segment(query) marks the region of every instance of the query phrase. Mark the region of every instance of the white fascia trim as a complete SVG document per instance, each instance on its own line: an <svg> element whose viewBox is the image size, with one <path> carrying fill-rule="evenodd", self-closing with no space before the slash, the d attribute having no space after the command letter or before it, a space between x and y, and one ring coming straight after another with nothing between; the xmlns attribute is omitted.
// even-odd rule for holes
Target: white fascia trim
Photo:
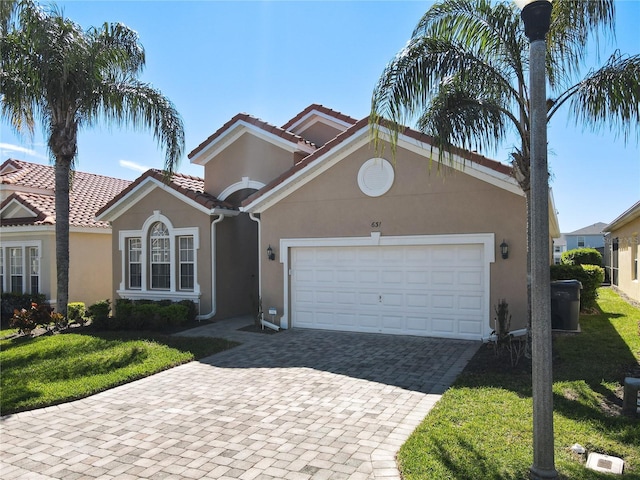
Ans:
<svg viewBox="0 0 640 480"><path fill-rule="evenodd" d="M458 245L479 244L483 245L484 265L484 276L483 280L486 287L484 297L485 305L490 305L491 284L490 279L490 264L495 262L495 233L489 233L430 235L383 236L378 232L371 232L369 237L302 238L286 238L280 240L280 261L283 265L283 314L280 320L280 328L287 329L290 325L289 313L290 291L290 266L289 261L291 248L300 247L342 247L369 246L448 245ZM492 331L490 323L490 309L486 308L484 313L482 338L488 337Z"/></svg>
<svg viewBox="0 0 640 480"><path fill-rule="evenodd" d="M49 196L55 196L55 191L51 189L47 189L35 187L31 187L19 185L2 184L1 190L4 192L19 193L29 193L42 195Z"/></svg>
<svg viewBox="0 0 640 480"><path fill-rule="evenodd" d="M47 225L27 226L21 225L23 226L2 226L1 229L2 235L15 234L31 234L36 233L55 232L55 225Z"/></svg>
<svg viewBox="0 0 640 480"><path fill-rule="evenodd" d="M353 124L314 109L308 113L289 127L288 130L292 132L298 127L306 123L308 124L299 130L299 132L303 132L315 124L319 122L338 129L346 129L352 126ZM307 121L309 120L316 120L314 121Z"/></svg>
<svg viewBox="0 0 640 480"><path fill-rule="evenodd" d="M2 215L2 218L10 219L15 218L34 218L38 216L32 210L14 198L0 210L0 215ZM18 213L20 212L25 212L25 216Z"/></svg>
<svg viewBox="0 0 640 480"><path fill-rule="evenodd" d="M138 200L150 193L154 189L158 188L168 193L193 208L208 215L219 213L223 213L226 215L237 215L239 212L231 210L217 208L209 209L189 198L155 178L148 177L131 191L99 216L96 217L97 220L106 221L112 221L120 217L130 209L135 206Z"/></svg>
<svg viewBox="0 0 640 480"><path fill-rule="evenodd" d="M191 300L195 303L199 304L201 294L198 292L178 291L158 290L117 290L116 293L122 298L134 300L169 300L174 301Z"/></svg>
<svg viewBox="0 0 640 480"><path fill-rule="evenodd" d="M231 185L224 189L218 197L218 199L223 201L231 195L237 191L249 188L252 189L258 190L264 187L266 185L261 182L252 180L248 177L242 177L242 180Z"/></svg>
<svg viewBox="0 0 640 480"><path fill-rule="evenodd" d="M370 143L369 127L366 126L354 134L342 144L322 155L264 195L258 198L245 207L241 207L241 211L248 211L258 213L266 210L297 189L318 176L361 147ZM443 163L444 166L450 166L459 171L520 196L524 196L524 193L514 178L491 169L454 155L452 164ZM424 143L405 135L400 135L398 139L398 146L406 149L421 156L427 156L428 150ZM389 138L388 133L383 130L384 137ZM437 148L433 150L437 155Z"/></svg>
<svg viewBox="0 0 640 480"><path fill-rule="evenodd" d="M215 139L199 152L190 159L191 163L203 166L219 154L238 139L245 133L253 135L274 145L292 153L301 150L311 154L315 148L301 142L293 143L263 129L243 120L239 120L219 137Z"/></svg>

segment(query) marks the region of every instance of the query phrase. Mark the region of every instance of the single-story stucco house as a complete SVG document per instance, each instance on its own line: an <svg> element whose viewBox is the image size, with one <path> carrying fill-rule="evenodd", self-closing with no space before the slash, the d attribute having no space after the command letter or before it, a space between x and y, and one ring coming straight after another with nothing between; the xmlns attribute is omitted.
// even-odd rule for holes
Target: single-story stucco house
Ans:
<svg viewBox="0 0 640 480"><path fill-rule="evenodd" d="M188 154L192 163L204 166L204 179L177 174L167 183L159 171L146 172L98 212L98 220L111 222L113 230L113 298L192 299L199 304L200 318L221 318L252 313L260 299L266 319L282 328L309 328L469 339L488 338L494 327L494 307L503 298L509 303L513 329L525 327L527 306L526 267L526 208L524 195L513 177L511 167L471 152L457 150L451 160L441 164L428 136L407 128L399 137L397 152L392 157L389 145L382 151L372 148L368 119L358 120L314 103L279 128L245 113L235 116ZM559 236L555 209L550 202L550 233ZM502 243L509 250L503 259Z"/></svg>
<svg viewBox="0 0 640 480"><path fill-rule="evenodd" d="M56 302L57 286L55 252L55 172L53 166L38 164L9 158L0 167L0 287L3 292L44 294L52 305ZM111 228L108 222L95 220L95 212L131 183L130 181L77 171L73 175L70 196L70 230L69 239L70 253L69 302L84 302L87 306L111 296Z"/></svg>
<svg viewBox="0 0 640 480"><path fill-rule="evenodd" d="M621 214L609 224L604 227L604 231L607 232L605 250L607 260L606 262L612 284L625 294L635 301L640 302L640 271L638 247L640 236L640 200Z"/></svg>

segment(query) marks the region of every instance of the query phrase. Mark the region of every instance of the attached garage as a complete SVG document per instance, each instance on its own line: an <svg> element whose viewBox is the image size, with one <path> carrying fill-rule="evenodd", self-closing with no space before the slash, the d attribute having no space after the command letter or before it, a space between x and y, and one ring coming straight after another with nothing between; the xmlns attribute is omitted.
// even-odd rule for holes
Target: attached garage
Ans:
<svg viewBox="0 0 640 480"><path fill-rule="evenodd" d="M443 243L440 237L419 237L363 239L360 245L353 245L355 239L317 240L328 245L299 245L299 243L313 243L308 240L285 240L285 248L289 248L290 327L407 335L433 336L466 339L479 339L487 335L488 263L493 255L486 255L484 238L462 235ZM374 244L382 240L392 242L386 245Z"/></svg>

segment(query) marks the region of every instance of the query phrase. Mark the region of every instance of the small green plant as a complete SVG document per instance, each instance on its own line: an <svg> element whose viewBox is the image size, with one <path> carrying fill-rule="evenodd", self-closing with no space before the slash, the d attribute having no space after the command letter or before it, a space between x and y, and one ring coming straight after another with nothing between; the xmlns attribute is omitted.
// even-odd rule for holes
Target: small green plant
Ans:
<svg viewBox="0 0 640 480"><path fill-rule="evenodd" d="M67 308L67 312L68 318L69 323L75 323L83 326L86 321L85 317L86 313L86 308L84 302L73 302L68 304Z"/></svg>
<svg viewBox="0 0 640 480"><path fill-rule="evenodd" d="M111 308L111 303L109 299L97 302L89 307L87 311L88 316L92 319L92 323L99 328L106 328L109 320L109 315Z"/></svg>
<svg viewBox="0 0 640 480"><path fill-rule="evenodd" d="M509 312L509 306L505 299L501 299L498 304L494 309L496 314L493 335L495 335L494 346L494 352L497 357L501 357L505 351L509 353L510 362L512 367L516 367L525 352L526 342L510 333L510 325L512 316Z"/></svg>

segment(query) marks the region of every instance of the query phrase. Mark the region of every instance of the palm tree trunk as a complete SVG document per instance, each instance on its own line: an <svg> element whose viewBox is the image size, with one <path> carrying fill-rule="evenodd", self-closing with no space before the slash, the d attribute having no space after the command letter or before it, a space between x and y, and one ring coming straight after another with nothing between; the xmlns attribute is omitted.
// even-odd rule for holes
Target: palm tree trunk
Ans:
<svg viewBox="0 0 640 480"><path fill-rule="evenodd" d="M56 220L55 224L56 240L56 260L57 282L57 312L61 314L66 318L67 313L69 278L69 211L70 199L69 201L71 161L63 156L57 158L55 165L55 198Z"/></svg>

